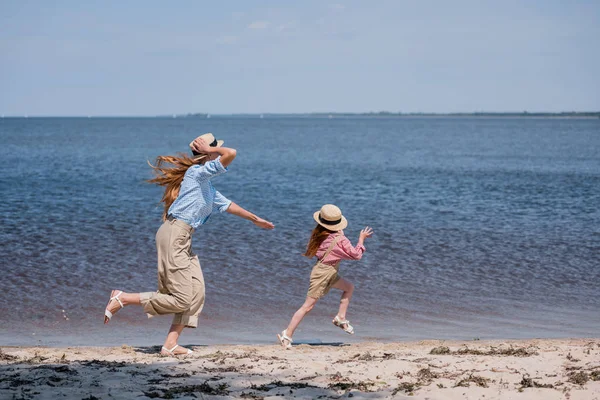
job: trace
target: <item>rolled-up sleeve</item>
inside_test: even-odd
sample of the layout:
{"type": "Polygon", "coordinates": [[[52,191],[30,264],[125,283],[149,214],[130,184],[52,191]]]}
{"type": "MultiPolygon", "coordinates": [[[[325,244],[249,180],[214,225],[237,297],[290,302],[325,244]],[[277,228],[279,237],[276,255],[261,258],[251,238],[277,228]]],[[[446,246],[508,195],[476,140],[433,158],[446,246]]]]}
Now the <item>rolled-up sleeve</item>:
{"type": "Polygon", "coordinates": [[[355,260],[359,260],[362,258],[363,254],[366,250],[365,246],[363,245],[352,246],[350,240],[345,237],[342,237],[339,243],[338,249],[345,253],[343,258],[355,260]]]}
{"type": "Polygon", "coordinates": [[[215,191],[215,195],[213,204],[215,209],[216,208],[222,213],[226,211],[228,209],[232,202],[224,196],[218,191],[215,191]]]}
{"type": "Polygon", "coordinates": [[[223,166],[220,160],[221,156],[216,159],[211,161],[206,162],[205,164],[194,167],[193,171],[194,177],[197,181],[203,181],[227,172],[227,168],[223,166]]]}

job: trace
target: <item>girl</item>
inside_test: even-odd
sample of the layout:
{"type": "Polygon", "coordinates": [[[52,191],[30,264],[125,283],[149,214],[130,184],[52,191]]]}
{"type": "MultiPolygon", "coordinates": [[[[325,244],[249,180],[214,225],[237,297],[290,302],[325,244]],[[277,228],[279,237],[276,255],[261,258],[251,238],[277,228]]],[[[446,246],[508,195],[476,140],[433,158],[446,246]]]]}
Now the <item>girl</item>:
{"type": "Polygon", "coordinates": [[[373,230],[369,227],[365,227],[360,233],[357,245],[353,247],[351,243],[344,235],[343,230],[347,225],[347,220],[342,214],[340,209],[334,205],[326,204],[319,211],[315,212],[313,216],[318,225],[314,228],[304,256],[311,258],[317,255],[318,261],[314,266],[311,273],[308,293],[305,302],[293,316],[287,328],[277,335],[280,342],[284,348],[291,349],[293,341],[292,337],[295,330],[306,314],[312,310],[318,299],[324,296],[332,288],[343,290],[338,313],[333,320],[333,324],[339,327],[349,334],[354,334],[354,329],[346,318],[346,313],[354,288],[353,284],[338,275],[339,264],[342,259],[360,260],[365,250],[364,240],[373,234],[373,230]]]}
{"type": "Polygon", "coordinates": [[[206,223],[214,211],[227,212],[249,220],[259,227],[266,229],[274,229],[273,224],[249,212],[226,198],[212,186],[211,179],[226,172],[229,165],[236,156],[236,149],[222,147],[223,140],[217,141],[210,132],[195,139],[190,145],[194,156],[190,157],[182,153],[177,156],[158,156],[156,166],[150,165],[154,170],[156,177],[148,181],[166,187],[161,201],[164,203],[163,222],[156,235],[156,243],[158,258],[158,292],[128,293],[118,290],[112,290],[105,312],[104,323],[108,323],[116,312],[127,305],[141,305],[149,318],[157,315],[174,314],[173,321],[161,351],[161,355],[170,356],[184,354],[192,354],[191,350],[178,346],[178,339],[184,327],[197,328],[198,317],[204,305],[205,291],[203,276],[198,258],[191,250],[191,235],[197,228],[206,223]],[[169,163],[173,167],[165,167],[169,163]]]}

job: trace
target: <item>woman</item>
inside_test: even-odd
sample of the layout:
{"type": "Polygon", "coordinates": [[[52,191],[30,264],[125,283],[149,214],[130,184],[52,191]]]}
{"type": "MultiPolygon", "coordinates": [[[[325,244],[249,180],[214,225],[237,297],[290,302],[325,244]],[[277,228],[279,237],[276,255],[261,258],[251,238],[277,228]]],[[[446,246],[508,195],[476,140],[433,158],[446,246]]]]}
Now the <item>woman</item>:
{"type": "Polygon", "coordinates": [[[156,235],[156,242],[158,258],[158,292],[128,293],[118,290],[112,290],[105,312],[104,323],[108,323],[116,312],[127,305],[142,305],[149,318],[157,315],[174,314],[173,321],[161,351],[162,355],[169,356],[185,354],[192,354],[191,350],[178,346],[178,339],[185,327],[196,329],[199,315],[204,305],[205,291],[203,276],[198,258],[191,250],[191,236],[195,229],[206,223],[214,211],[226,212],[249,220],[259,227],[266,229],[274,229],[273,224],[249,212],[226,198],[212,186],[211,179],[226,172],[227,168],[236,156],[236,149],[222,147],[223,141],[215,139],[210,132],[195,139],[190,145],[194,156],[189,157],[182,153],[177,156],[158,156],[156,166],[151,165],[157,176],[148,181],[166,187],[161,201],[164,203],[163,222],[156,235]],[[164,166],[171,163],[172,167],[164,166]]]}

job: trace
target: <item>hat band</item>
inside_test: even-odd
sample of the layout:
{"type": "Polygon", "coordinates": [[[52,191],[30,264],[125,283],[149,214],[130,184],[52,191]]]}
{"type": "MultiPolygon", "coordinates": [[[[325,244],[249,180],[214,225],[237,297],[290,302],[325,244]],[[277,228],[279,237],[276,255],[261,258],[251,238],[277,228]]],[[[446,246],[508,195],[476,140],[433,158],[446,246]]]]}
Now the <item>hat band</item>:
{"type": "MultiPolygon", "coordinates": [[[[211,144],[210,142],[209,147],[217,147],[218,143],[217,139],[215,139],[211,144]]],[[[194,150],[192,150],[193,155],[196,156],[203,154],[194,150]]]]}
{"type": "Polygon", "coordinates": [[[341,218],[335,221],[329,221],[322,218],[320,214],[319,216],[319,221],[324,224],[329,225],[335,225],[339,224],[342,220],[341,218]]]}

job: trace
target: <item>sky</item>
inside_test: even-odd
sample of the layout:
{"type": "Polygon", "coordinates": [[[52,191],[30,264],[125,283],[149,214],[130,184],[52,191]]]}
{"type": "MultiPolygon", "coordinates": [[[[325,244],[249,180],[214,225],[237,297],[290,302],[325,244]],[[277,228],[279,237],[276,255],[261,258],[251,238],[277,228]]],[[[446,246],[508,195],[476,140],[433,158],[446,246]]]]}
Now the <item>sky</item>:
{"type": "Polygon", "coordinates": [[[284,1],[231,0],[227,1],[54,1],[0,0],[0,115],[81,116],[141,116],[198,113],[226,114],[240,113],[368,112],[372,111],[417,112],[600,111],[600,1],[520,0],[462,0],[284,1]]]}

